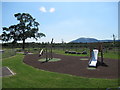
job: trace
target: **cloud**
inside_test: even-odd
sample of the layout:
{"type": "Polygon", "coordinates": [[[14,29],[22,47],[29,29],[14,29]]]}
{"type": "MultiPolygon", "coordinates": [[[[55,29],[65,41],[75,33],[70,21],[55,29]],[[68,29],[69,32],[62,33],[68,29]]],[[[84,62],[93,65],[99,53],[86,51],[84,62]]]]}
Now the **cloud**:
{"type": "Polygon", "coordinates": [[[42,12],[47,12],[47,11],[45,7],[41,7],[38,9],[42,12]]]}
{"type": "Polygon", "coordinates": [[[39,8],[40,11],[45,13],[48,12],[52,13],[55,12],[55,8],[50,8],[49,11],[45,9],[47,8],[43,6],[39,8]]]}
{"type": "Polygon", "coordinates": [[[50,8],[49,12],[51,13],[55,12],[55,8],[50,8]]]}

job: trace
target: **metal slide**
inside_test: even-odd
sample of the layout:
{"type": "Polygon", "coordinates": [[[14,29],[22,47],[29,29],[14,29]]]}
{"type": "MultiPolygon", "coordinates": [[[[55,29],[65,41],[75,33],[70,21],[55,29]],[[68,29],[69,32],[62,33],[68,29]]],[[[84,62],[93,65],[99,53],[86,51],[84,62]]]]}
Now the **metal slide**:
{"type": "Polygon", "coordinates": [[[92,67],[96,67],[97,63],[98,55],[98,50],[96,49],[95,48],[92,52],[92,56],[89,62],[89,66],[92,67]]]}
{"type": "Polygon", "coordinates": [[[40,57],[43,53],[43,49],[42,49],[39,54],[40,57]]]}

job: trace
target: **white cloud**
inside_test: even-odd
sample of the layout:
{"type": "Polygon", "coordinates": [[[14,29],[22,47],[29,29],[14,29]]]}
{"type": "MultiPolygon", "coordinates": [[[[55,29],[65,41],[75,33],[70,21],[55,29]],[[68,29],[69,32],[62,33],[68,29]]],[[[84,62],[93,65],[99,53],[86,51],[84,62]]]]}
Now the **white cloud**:
{"type": "Polygon", "coordinates": [[[55,8],[50,8],[49,12],[51,13],[55,12],[55,8]]]}
{"type": "Polygon", "coordinates": [[[40,11],[46,13],[44,12],[50,12],[51,13],[55,12],[55,8],[50,8],[49,11],[46,10],[46,7],[43,7],[43,6],[39,8],[40,11]]]}
{"type": "Polygon", "coordinates": [[[38,9],[42,12],[47,12],[47,11],[45,7],[41,7],[38,9]]]}

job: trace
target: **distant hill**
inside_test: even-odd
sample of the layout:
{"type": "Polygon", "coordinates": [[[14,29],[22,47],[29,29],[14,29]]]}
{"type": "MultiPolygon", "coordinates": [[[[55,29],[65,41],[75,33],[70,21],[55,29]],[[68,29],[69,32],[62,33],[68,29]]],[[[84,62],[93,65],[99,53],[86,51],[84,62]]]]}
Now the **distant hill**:
{"type": "MultiPolygon", "coordinates": [[[[70,42],[71,43],[87,43],[100,42],[112,42],[114,40],[98,40],[94,38],[79,38],[70,42]]],[[[120,40],[116,40],[119,41],[120,41],[120,40]]]]}
{"type": "Polygon", "coordinates": [[[113,40],[99,40],[99,42],[113,42],[113,40]]]}
{"type": "Polygon", "coordinates": [[[96,42],[100,42],[96,39],[92,38],[79,38],[70,42],[75,43],[87,43],[85,42],[89,43],[96,42]]]}

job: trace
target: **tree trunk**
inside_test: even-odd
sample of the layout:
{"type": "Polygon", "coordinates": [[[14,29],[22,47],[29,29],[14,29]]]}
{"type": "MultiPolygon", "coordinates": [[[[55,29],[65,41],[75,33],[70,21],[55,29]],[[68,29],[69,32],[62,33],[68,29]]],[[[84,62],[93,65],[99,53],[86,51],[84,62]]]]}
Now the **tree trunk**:
{"type": "Polygon", "coordinates": [[[25,47],[25,39],[23,39],[23,44],[22,48],[24,51],[25,47]]]}

